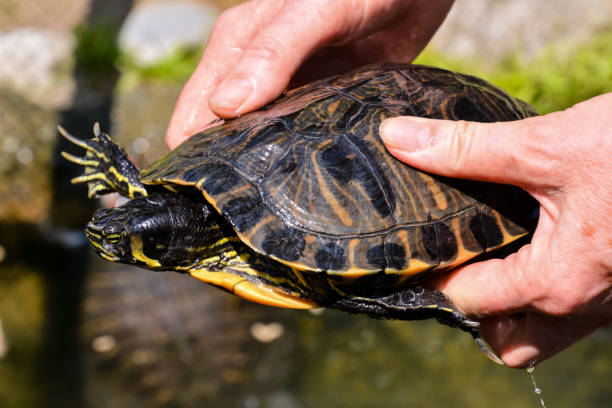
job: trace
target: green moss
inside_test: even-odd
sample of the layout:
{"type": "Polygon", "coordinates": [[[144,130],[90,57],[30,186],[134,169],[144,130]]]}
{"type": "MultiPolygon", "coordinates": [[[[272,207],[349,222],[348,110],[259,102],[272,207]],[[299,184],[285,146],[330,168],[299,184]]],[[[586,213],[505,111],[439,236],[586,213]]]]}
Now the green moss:
{"type": "MultiPolygon", "coordinates": [[[[541,114],[566,108],[578,102],[612,90],[612,30],[607,30],[598,33],[585,43],[577,44],[560,43],[550,47],[531,60],[526,60],[517,53],[494,64],[473,58],[469,59],[450,56],[433,51],[429,47],[417,58],[416,63],[436,66],[480,76],[503,88],[512,94],[533,104],[541,114]]],[[[179,50],[152,66],[142,67],[136,64],[127,56],[120,53],[115,41],[115,31],[111,25],[100,24],[95,26],[79,27],[76,31],[77,44],[76,53],[78,66],[92,73],[104,72],[118,67],[123,73],[123,86],[146,80],[161,80],[184,81],[188,78],[198,64],[202,50],[179,50]]]]}
{"type": "Polygon", "coordinates": [[[152,66],[143,67],[136,63],[128,55],[121,55],[118,66],[122,74],[120,86],[124,89],[142,81],[179,81],[183,82],[187,80],[196,68],[202,53],[202,49],[180,49],[152,66]]]}
{"type": "Polygon", "coordinates": [[[75,33],[76,42],[75,55],[77,66],[92,75],[100,75],[115,70],[121,71],[124,77],[122,81],[130,83],[148,80],[178,80],[183,81],[187,80],[197,65],[201,56],[202,49],[180,49],[153,65],[144,67],[138,64],[128,55],[122,52],[117,45],[117,28],[111,24],[100,23],[94,25],[80,26],[76,28],[75,33]]]}
{"type": "Polygon", "coordinates": [[[95,24],[97,25],[80,26],[76,28],[75,33],[76,42],[75,55],[77,67],[85,71],[91,75],[103,75],[115,70],[119,59],[119,50],[116,41],[116,27],[110,24],[95,24]]]}
{"type": "Polygon", "coordinates": [[[455,58],[426,49],[417,59],[416,63],[436,66],[480,76],[501,87],[513,95],[533,104],[541,114],[564,109],[594,96],[612,91],[612,31],[608,30],[596,34],[587,42],[576,45],[561,43],[552,46],[533,59],[526,60],[517,55],[513,55],[491,66],[480,61],[455,58]]]}

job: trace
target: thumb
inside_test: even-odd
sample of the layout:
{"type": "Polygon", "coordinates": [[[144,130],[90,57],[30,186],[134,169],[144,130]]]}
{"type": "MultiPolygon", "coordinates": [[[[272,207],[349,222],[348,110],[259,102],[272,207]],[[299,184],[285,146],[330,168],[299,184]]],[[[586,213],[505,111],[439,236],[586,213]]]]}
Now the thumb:
{"type": "Polygon", "coordinates": [[[531,244],[527,244],[517,252],[509,255],[503,259],[494,259],[473,263],[456,269],[447,274],[437,276],[428,284],[443,292],[452,300],[454,305],[465,314],[472,316],[484,317],[502,314],[520,313],[536,310],[533,305],[546,299],[545,286],[541,285],[538,274],[530,274],[534,267],[530,265],[535,261],[539,262],[544,269],[548,265],[546,261],[541,260],[531,244]]]}
{"type": "Polygon", "coordinates": [[[507,122],[486,123],[429,119],[417,117],[399,117],[387,119],[381,123],[380,135],[390,153],[399,159],[422,170],[445,176],[471,179],[516,185],[527,188],[537,185],[549,174],[550,158],[543,155],[549,150],[543,146],[551,142],[544,139],[555,132],[546,131],[554,123],[551,115],[507,122]]]}

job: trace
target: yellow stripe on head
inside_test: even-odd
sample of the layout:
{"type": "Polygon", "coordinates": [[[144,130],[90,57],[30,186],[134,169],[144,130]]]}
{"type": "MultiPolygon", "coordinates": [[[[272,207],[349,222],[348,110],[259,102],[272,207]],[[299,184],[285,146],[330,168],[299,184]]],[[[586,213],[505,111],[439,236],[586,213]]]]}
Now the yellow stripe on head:
{"type": "Polygon", "coordinates": [[[131,246],[132,256],[137,260],[144,263],[148,266],[152,268],[159,268],[162,266],[159,261],[154,259],[150,258],[144,254],[143,249],[143,244],[141,239],[136,235],[132,235],[131,240],[132,245],[131,246]]]}

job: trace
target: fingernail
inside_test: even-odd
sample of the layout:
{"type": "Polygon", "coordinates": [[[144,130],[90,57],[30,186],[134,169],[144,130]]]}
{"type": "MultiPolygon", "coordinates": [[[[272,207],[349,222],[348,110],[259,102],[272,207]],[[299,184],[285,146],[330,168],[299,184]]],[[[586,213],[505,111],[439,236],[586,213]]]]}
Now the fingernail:
{"type": "Polygon", "coordinates": [[[219,108],[238,110],[246,101],[253,92],[253,86],[252,82],[246,79],[242,79],[236,78],[224,84],[217,89],[210,98],[209,103],[219,108]]]}
{"type": "Polygon", "coordinates": [[[426,149],[431,146],[432,138],[432,133],[430,127],[426,124],[427,120],[421,118],[402,117],[398,118],[390,118],[385,120],[381,123],[379,131],[380,136],[384,143],[390,147],[407,152],[417,152],[426,149]]]}

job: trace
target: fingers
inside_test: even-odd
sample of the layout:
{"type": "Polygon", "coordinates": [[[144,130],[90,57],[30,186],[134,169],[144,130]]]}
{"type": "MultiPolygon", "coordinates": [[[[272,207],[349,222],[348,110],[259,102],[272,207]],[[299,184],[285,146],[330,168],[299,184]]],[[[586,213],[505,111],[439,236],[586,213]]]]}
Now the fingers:
{"type": "Polygon", "coordinates": [[[178,100],[166,134],[166,141],[169,147],[173,149],[188,137],[204,128],[217,117],[211,110],[208,101],[212,92],[240,60],[246,47],[257,35],[260,29],[268,24],[281,9],[283,1],[274,1],[256,2],[250,1],[228,10],[219,17],[200,63],[184,88],[178,100]]]}
{"type": "Polygon", "coordinates": [[[609,162],[607,156],[601,153],[610,147],[609,138],[604,137],[609,131],[609,124],[603,118],[609,118],[607,111],[612,103],[612,93],[595,97],[575,105],[567,110],[511,122],[484,123],[440,120],[410,117],[387,118],[380,126],[380,135],[390,152],[401,160],[421,169],[445,176],[474,179],[518,185],[529,190],[552,191],[570,183],[572,178],[581,183],[584,175],[580,172],[594,168],[604,168],[609,162]]]}
{"type": "Polygon", "coordinates": [[[503,259],[494,259],[468,264],[438,277],[432,284],[434,288],[443,291],[453,302],[456,307],[465,314],[480,317],[486,317],[494,315],[545,311],[561,315],[572,311],[565,309],[553,299],[558,296],[563,296],[569,301],[571,288],[561,288],[563,279],[569,272],[561,265],[557,265],[555,259],[551,257],[551,252],[557,252],[558,243],[551,238],[556,227],[555,219],[545,212],[539,217],[537,229],[530,243],[521,247],[518,251],[507,256],[503,259]],[[557,285],[559,293],[551,293],[551,289],[557,285]]]}
{"type": "MultiPolygon", "coordinates": [[[[279,95],[287,85],[291,76],[304,59],[308,57],[320,42],[325,41],[332,26],[326,23],[333,15],[321,16],[322,12],[312,5],[305,7],[302,1],[293,2],[273,1],[251,1],[226,11],[218,20],[200,64],[186,85],[178,100],[167,134],[167,142],[172,149],[192,134],[200,130],[217,117],[230,118],[260,107],[279,95]],[[313,28],[328,27],[327,31],[313,28]]],[[[327,13],[331,14],[331,7],[325,7],[327,13]]]]}
{"type": "Polygon", "coordinates": [[[588,335],[603,325],[600,321],[587,318],[563,318],[534,313],[525,313],[527,314],[487,318],[481,321],[481,334],[487,341],[506,365],[517,368],[524,368],[531,367],[551,356],[563,350],[578,340],[588,335]]]}
{"type": "Polygon", "coordinates": [[[525,267],[523,259],[530,259],[531,246],[525,246],[518,252],[503,259],[494,259],[467,265],[439,278],[434,286],[445,293],[459,310],[468,315],[483,317],[494,315],[500,313],[517,313],[532,310],[531,305],[535,299],[540,299],[543,295],[537,282],[530,282],[526,274],[530,269],[525,267]]]}
{"type": "Polygon", "coordinates": [[[291,76],[304,59],[308,57],[319,44],[327,39],[334,26],[328,20],[335,18],[330,6],[317,8],[315,4],[307,4],[303,1],[251,1],[230,9],[221,15],[214,29],[200,64],[186,85],[178,100],[166,136],[167,143],[171,149],[196,132],[201,130],[218,116],[230,118],[259,107],[279,95],[286,86],[291,76]]]}
{"type": "Polygon", "coordinates": [[[469,315],[488,316],[480,320],[482,337],[488,342],[505,364],[511,367],[527,367],[532,366],[557,353],[603,325],[600,318],[588,315],[583,318],[545,314],[536,311],[541,308],[545,310],[548,304],[554,304],[554,282],[542,283],[537,277],[541,273],[536,262],[531,261],[531,246],[525,246],[519,253],[511,255],[503,260],[497,259],[473,264],[455,271],[438,286],[453,302],[458,309],[469,315]]]}
{"type": "MultiPolygon", "coordinates": [[[[609,305],[610,300],[609,278],[603,278],[599,275],[610,276],[603,270],[597,270],[598,263],[590,262],[588,254],[592,245],[577,244],[575,237],[581,234],[569,231],[557,238],[558,229],[568,229],[554,217],[547,213],[542,213],[537,230],[530,244],[504,259],[495,259],[467,265],[437,279],[433,284],[452,300],[457,309],[468,315],[481,317],[481,334],[506,364],[512,367],[523,367],[534,365],[567,347],[598,328],[609,324],[612,320],[612,310],[609,305]]],[[[577,217],[572,217],[574,225],[577,217]]]]}
{"type": "MultiPolygon", "coordinates": [[[[340,45],[332,58],[319,59],[314,67],[318,75],[330,75],[373,60],[389,60],[404,61],[411,60],[423,47],[441,23],[452,4],[452,0],[437,0],[433,6],[430,0],[413,0],[409,2],[398,0],[353,1],[349,0],[330,1],[326,0],[253,0],[230,9],[219,18],[201,62],[180,96],[167,133],[167,143],[172,149],[190,135],[202,129],[217,116],[231,118],[260,107],[280,95],[303,62],[321,48],[331,45],[340,45]],[[368,36],[377,31],[387,32],[380,35],[368,36]]],[[[302,77],[312,79],[308,74],[302,77]]]]}
{"type": "Polygon", "coordinates": [[[612,101],[611,93],[582,102],[564,111],[513,122],[495,123],[458,122],[406,117],[388,119],[381,125],[380,134],[390,152],[401,160],[421,169],[446,176],[513,184],[523,187],[538,199],[541,205],[538,225],[530,244],[502,260],[492,260],[463,266],[433,283],[450,298],[458,309],[468,315],[484,317],[481,332],[505,363],[516,368],[532,365],[554,354],[612,320],[610,305],[610,266],[608,229],[594,227],[609,219],[609,206],[605,205],[610,197],[608,186],[611,146],[609,112],[612,101]]]}
{"type": "Polygon", "coordinates": [[[332,40],[337,28],[327,22],[335,19],[333,12],[336,7],[330,6],[324,9],[313,7],[304,7],[303,2],[292,2],[285,5],[283,12],[276,16],[245,48],[240,59],[212,95],[209,102],[211,110],[221,117],[234,117],[251,110],[258,108],[280,95],[299,66],[309,56],[322,44],[332,40]]]}
{"type": "Polygon", "coordinates": [[[544,184],[555,184],[553,169],[558,160],[554,146],[556,135],[554,130],[557,119],[563,112],[511,122],[483,123],[460,121],[453,121],[408,117],[398,117],[385,120],[381,125],[380,134],[390,153],[405,162],[423,170],[446,176],[512,184],[527,188],[544,184]]]}
{"type": "MultiPolygon", "coordinates": [[[[450,0],[425,1],[415,0],[409,2],[398,0],[353,1],[345,0],[296,0],[285,2],[281,11],[257,35],[246,47],[240,60],[211,96],[209,103],[212,111],[221,117],[230,118],[258,108],[280,95],[300,66],[316,51],[328,45],[343,45],[343,51],[351,48],[360,50],[360,63],[387,60],[392,50],[399,51],[411,60],[424,47],[446,15],[452,4],[450,0]],[[358,48],[348,47],[347,43],[354,43],[358,48]]],[[[335,58],[344,59],[351,55],[335,48],[335,58]]],[[[335,71],[321,63],[318,68],[319,72],[335,71]]],[[[394,60],[405,60],[395,55],[394,60]]],[[[349,58],[351,63],[357,58],[349,58]]]]}

